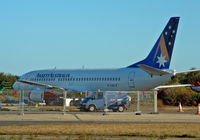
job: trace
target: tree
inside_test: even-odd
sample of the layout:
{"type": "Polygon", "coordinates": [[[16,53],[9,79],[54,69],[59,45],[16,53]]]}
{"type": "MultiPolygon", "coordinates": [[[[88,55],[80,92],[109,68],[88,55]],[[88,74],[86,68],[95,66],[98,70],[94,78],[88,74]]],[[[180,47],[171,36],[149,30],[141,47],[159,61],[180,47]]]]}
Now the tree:
{"type": "MultiPolygon", "coordinates": [[[[158,98],[164,101],[162,102],[167,105],[178,105],[178,102],[180,102],[184,105],[198,105],[196,104],[200,103],[200,93],[195,92],[190,89],[192,88],[186,87],[182,87],[178,88],[170,88],[162,90],[159,91],[158,98]]],[[[193,73],[183,74],[177,74],[173,79],[173,80],[165,84],[168,84],[166,85],[183,84],[192,84],[198,81],[200,81],[200,72],[191,72],[193,73]]]]}
{"type": "Polygon", "coordinates": [[[19,76],[8,74],[2,73],[1,71],[0,76],[0,88],[3,88],[3,85],[4,87],[6,82],[10,83],[10,86],[14,86],[13,85],[19,77],[19,76]]]}

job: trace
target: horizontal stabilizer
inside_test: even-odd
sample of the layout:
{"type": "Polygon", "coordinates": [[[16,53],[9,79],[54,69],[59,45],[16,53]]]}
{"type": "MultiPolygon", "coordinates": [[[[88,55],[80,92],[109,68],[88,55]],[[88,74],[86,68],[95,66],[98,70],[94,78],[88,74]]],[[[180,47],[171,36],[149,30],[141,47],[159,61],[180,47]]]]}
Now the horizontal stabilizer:
{"type": "Polygon", "coordinates": [[[193,72],[200,72],[200,69],[196,69],[194,70],[190,70],[178,72],[175,73],[177,74],[185,74],[193,72]]]}
{"type": "Polygon", "coordinates": [[[155,68],[142,64],[140,65],[138,65],[138,66],[152,76],[154,75],[158,76],[167,75],[165,74],[170,74],[170,73],[159,69],[155,68]]]}
{"type": "Polygon", "coordinates": [[[183,87],[190,87],[194,85],[190,84],[182,84],[180,85],[165,85],[159,86],[155,88],[156,90],[161,89],[170,88],[183,87]]]}

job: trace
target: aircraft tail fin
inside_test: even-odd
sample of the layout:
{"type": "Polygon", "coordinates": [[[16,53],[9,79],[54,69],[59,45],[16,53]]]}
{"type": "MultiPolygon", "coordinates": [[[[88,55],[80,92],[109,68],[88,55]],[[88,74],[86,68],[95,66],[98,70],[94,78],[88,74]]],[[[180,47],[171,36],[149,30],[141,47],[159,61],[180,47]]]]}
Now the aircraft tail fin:
{"type": "Polygon", "coordinates": [[[161,69],[169,69],[170,64],[173,50],[174,45],[177,31],[178,27],[179,19],[181,18],[177,17],[171,17],[169,21],[158,39],[155,44],[153,48],[149,54],[145,59],[141,61],[136,63],[129,66],[127,67],[130,68],[135,67],[139,67],[139,65],[146,65],[154,68],[161,69]]]}

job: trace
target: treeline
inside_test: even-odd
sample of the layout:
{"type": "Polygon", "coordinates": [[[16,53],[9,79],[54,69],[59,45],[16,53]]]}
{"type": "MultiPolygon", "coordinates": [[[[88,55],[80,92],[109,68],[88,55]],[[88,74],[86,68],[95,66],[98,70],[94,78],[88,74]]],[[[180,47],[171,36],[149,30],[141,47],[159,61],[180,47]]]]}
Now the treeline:
{"type": "Polygon", "coordinates": [[[12,87],[15,82],[19,77],[19,76],[8,74],[6,74],[2,72],[0,72],[0,89],[1,89],[6,86],[11,86],[12,87]]]}
{"type": "MultiPolygon", "coordinates": [[[[160,90],[158,95],[158,99],[161,99],[165,105],[178,105],[179,101],[180,102],[184,105],[190,105],[188,106],[194,105],[198,105],[196,104],[200,103],[200,93],[198,93],[190,89],[192,88],[189,87],[181,87],[177,88],[171,88],[160,90]]],[[[196,82],[200,82],[200,72],[191,72],[193,73],[183,74],[177,74],[173,80],[170,82],[165,84],[168,84],[166,85],[184,84],[193,84],[196,82]]]]}

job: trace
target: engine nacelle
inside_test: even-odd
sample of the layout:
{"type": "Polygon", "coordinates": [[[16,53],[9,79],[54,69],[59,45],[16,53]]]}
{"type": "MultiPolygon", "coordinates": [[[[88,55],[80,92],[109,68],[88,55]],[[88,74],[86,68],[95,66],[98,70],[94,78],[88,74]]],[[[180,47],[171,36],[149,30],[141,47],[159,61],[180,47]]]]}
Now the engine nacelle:
{"type": "Polygon", "coordinates": [[[43,99],[44,95],[44,91],[40,90],[32,90],[29,95],[29,99],[32,101],[37,102],[43,102],[43,101],[44,97],[43,99]]]}
{"type": "Polygon", "coordinates": [[[44,102],[48,104],[49,103],[56,99],[56,97],[53,92],[45,90],[32,90],[29,95],[29,99],[32,101],[37,102],[44,102]]]}

